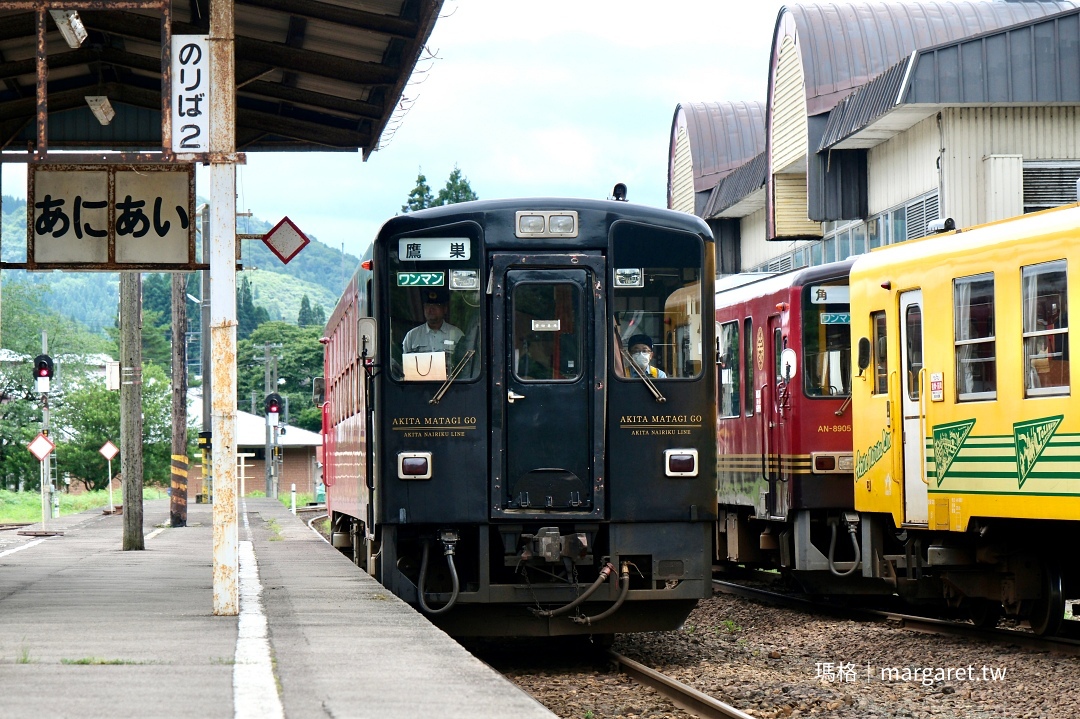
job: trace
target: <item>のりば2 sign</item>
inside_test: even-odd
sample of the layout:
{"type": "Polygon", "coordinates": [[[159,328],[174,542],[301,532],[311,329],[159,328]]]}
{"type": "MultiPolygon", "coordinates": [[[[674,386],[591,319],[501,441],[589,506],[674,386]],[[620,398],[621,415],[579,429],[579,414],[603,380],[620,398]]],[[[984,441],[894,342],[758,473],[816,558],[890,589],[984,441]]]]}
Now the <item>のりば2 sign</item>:
{"type": "Polygon", "coordinates": [[[210,58],[207,37],[198,35],[174,35],[171,39],[171,148],[174,153],[205,153],[209,151],[210,58]]]}

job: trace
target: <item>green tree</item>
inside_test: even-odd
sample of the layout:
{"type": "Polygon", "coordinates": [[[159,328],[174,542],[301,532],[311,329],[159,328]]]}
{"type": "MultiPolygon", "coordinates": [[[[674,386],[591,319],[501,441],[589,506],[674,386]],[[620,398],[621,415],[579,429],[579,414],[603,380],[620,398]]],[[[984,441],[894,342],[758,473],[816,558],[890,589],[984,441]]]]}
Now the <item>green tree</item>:
{"type": "Polygon", "coordinates": [[[434,206],[435,204],[431,189],[427,182],[425,175],[421,172],[418,173],[416,185],[410,192],[408,196],[407,204],[402,206],[401,211],[404,213],[412,212],[434,206]]]}
{"type": "Polygon", "coordinates": [[[312,309],[312,320],[311,324],[321,328],[325,326],[326,320],[325,311],[321,305],[315,304],[312,309]]]}
{"type": "Polygon", "coordinates": [[[299,327],[313,326],[317,326],[321,327],[325,325],[325,313],[321,305],[312,305],[306,293],[302,298],[297,323],[299,327]]]}
{"type": "Polygon", "coordinates": [[[38,395],[32,392],[33,382],[29,358],[26,363],[5,363],[0,366],[0,487],[18,489],[21,482],[24,489],[38,489],[40,481],[39,463],[26,447],[41,429],[42,410],[38,395]]]}
{"type": "Polygon", "coordinates": [[[142,347],[142,356],[144,363],[152,363],[160,367],[171,368],[171,358],[172,336],[171,324],[168,320],[163,318],[160,312],[147,310],[144,306],[142,316],[143,320],[141,329],[142,347]]]}
{"type": "Polygon", "coordinates": [[[477,200],[478,196],[472,189],[467,178],[463,176],[460,169],[455,165],[444,188],[439,190],[434,205],[441,206],[477,200]]]}
{"type": "MultiPolygon", "coordinates": [[[[83,372],[78,381],[71,382],[61,401],[54,404],[51,421],[56,430],[53,436],[57,444],[56,456],[59,470],[69,474],[73,480],[80,481],[89,489],[106,488],[107,462],[98,451],[107,439],[119,445],[120,427],[119,393],[105,389],[103,378],[83,372]]],[[[171,480],[171,395],[170,385],[164,369],[152,364],[145,364],[142,373],[143,451],[144,481],[166,486],[171,480]]],[[[119,472],[119,465],[114,463],[114,473],[119,472]]]]}
{"type": "Polygon", "coordinates": [[[144,314],[144,323],[147,311],[158,313],[159,320],[166,326],[170,324],[172,308],[171,291],[171,276],[166,273],[144,273],[142,287],[142,306],[144,314]]]}
{"type": "Polygon", "coordinates": [[[323,375],[323,347],[318,341],[322,332],[322,326],[299,327],[285,322],[272,321],[260,325],[249,338],[238,342],[237,367],[238,407],[250,402],[253,391],[258,399],[257,408],[260,413],[265,385],[264,348],[267,343],[282,346],[271,350],[279,358],[277,366],[280,383],[275,390],[289,401],[290,424],[317,432],[321,425],[321,413],[311,402],[312,378],[323,375]]]}
{"type": "Polygon", "coordinates": [[[238,288],[237,309],[237,320],[238,324],[237,333],[238,339],[244,339],[250,336],[257,327],[269,320],[269,314],[266,309],[255,304],[252,289],[247,277],[242,277],[238,288]]]}
{"type": "Polygon", "coordinates": [[[115,345],[105,337],[92,333],[79,323],[61,316],[46,307],[39,287],[29,282],[8,282],[5,272],[2,299],[0,306],[0,346],[21,354],[36,355],[41,351],[41,331],[47,332],[49,354],[55,356],[68,353],[83,354],[115,352],[115,345]]]}

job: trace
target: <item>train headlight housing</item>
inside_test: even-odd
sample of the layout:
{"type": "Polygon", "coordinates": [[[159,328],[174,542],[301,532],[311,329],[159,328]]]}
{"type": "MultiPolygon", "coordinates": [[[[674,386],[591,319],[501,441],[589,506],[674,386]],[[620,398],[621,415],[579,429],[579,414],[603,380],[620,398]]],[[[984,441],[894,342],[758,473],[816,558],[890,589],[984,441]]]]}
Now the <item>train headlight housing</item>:
{"type": "Polygon", "coordinates": [[[693,477],[698,475],[698,453],[696,449],[666,449],[664,455],[665,475],[671,477],[693,477]]]}
{"type": "Polygon", "coordinates": [[[578,215],[576,211],[518,211],[516,215],[516,236],[520,238],[536,237],[535,238],[555,237],[566,238],[578,236],[578,215]]]}
{"type": "Polygon", "coordinates": [[[819,474],[846,474],[854,471],[854,458],[852,454],[846,453],[826,453],[811,453],[812,460],[813,472],[819,474]]]}
{"type": "Polygon", "coordinates": [[[405,480],[423,480],[432,478],[432,464],[430,452],[400,452],[398,456],[398,478],[405,480]]]}

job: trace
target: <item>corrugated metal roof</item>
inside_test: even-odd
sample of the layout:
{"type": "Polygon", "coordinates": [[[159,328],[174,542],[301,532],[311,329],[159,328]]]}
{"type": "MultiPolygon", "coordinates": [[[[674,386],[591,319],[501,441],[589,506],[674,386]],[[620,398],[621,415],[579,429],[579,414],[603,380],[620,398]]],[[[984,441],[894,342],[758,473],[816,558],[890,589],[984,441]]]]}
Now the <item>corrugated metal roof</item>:
{"type": "Polygon", "coordinates": [[[896,3],[827,3],[786,7],[780,11],[773,40],[773,56],[770,72],[770,96],[772,91],[772,78],[783,37],[794,34],[802,60],[808,115],[813,116],[830,110],[854,89],[866,84],[915,50],[943,44],[1068,10],[1078,6],[1073,2],[980,2],[965,0],[960,2],[896,3]]]}
{"type": "Polygon", "coordinates": [[[709,191],[734,170],[765,149],[765,108],[763,103],[747,101],[721,102],[683,103],[677,106],[672,128],[672,143],[675,139],[680,122],[684,120],[691,149],[695,192],[709,191]]]}
{"type": "Polygon", "coordinates": [[[864,127],[872,121],[894,107],[898,100],[900,90],[910,66],[910,57],[901,61],[841,101],[831,112],[818,150],[826,149],[864,127]]]}
{"type": "MultiPolygon", "coordinates": [[[[236,113],[236,150],[362,150],[366,158],[384,133],[438,15],[443,0],[235,0],[236,113]]],[[[51,19],[47,21],[49,149],[99,148],[150,151],[160,148],[162,20],[158,11],[130,9],[79,10],[89,36],[79,49],[68,48],[51,19]],[[83,97],[87,94],[108,94],[118,116],[105,128],[94,120],[83,97]]],[[[35,136],[36,28],[34,10],[6,9],[0,0],[0,147],[22,147],[35,136]]],[[[209,29],[209,0],[172,3],[172,34],[206,35],[209,29]]]]}
{"type": "Polygon", "coordinates": [[[859,147],[869,147],[912,125],[941,107],[959,105],[1080,103],[1080,7],[1057,14],[917,51],[862,87],[839,103],[831,113],[819,149],[859,147]]]}
{"type": "Polygon", "coordinates": [[[765,184],[767,173],[767,164],[765,152],[761,152],[750,161],[739,167],[724,178],[712,191],[702,216],[706,219],[714,219],[721,216],[723,212],[754,192],[762,188],[765,184]]]}

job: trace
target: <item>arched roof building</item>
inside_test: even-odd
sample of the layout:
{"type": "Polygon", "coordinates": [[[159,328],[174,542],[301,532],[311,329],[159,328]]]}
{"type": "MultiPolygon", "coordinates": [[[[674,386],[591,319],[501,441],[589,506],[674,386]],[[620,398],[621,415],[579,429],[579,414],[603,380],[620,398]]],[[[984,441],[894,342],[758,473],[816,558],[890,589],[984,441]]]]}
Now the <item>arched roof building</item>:
{"type": "Polygon", "coordinates": [[[733,171],[763,151],[765,146],[765,105],[759,102],[702,102],[680,104],[676,108],[672,124],[669,153],[668,184],[668,207],[701,215],[714,187],[733,171]]]}
{"type": "Polygon", "coordinates": [[[776,19],[770,52],[760,151],[752,155],[719,142],[740,121],[755,121],[722,113],[718,108],[746,103],[683,103],[677,108],[670,141],[669,206],[702,216],[715,230],[719,270],[724,273],[760,269],[775,271],[841,259],[876,246],[923,236],[929,220],[951,216],[959,226],[969,226],[1075,200],[1075,183],[1080,174],[1080,1],[996,0],[992,2],[938,0],[925,2],[830,2],[782,7],[776,19]],[[727,161],[748,154],[736,167],[727,161]]]}

